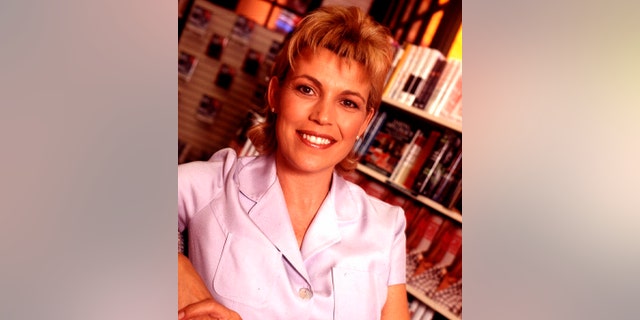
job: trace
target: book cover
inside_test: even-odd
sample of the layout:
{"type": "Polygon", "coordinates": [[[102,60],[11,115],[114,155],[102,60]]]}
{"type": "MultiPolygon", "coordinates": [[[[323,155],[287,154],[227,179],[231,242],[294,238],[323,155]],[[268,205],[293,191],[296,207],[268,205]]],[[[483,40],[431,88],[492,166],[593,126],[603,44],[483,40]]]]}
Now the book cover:
{"type": "Polygon", "coordinates": [[[404,47],[403,54],[393,72],[383,92],[383,97],[393,98],[393,93],[399,85],[400,80],[401,76],[405,73],[410,58],[414,52],[418,47],[409,43],[405,43],[404,47]]]}
{"type": "Polygon", "coordinates": [[[405,235],[408,236],[411,230],[411,226],[415,225],[421,214],[421,212],[425,207],[421,204],[417,204],[413,201],[409,201],[405,203],[403,207],[405,215],[406,222],[405,235]]]}
{"type": "Polygon", "coordinates": [[[216,77],[215,83],[217,86],[227,90],[229,89],[232,83],[235,76],[235,71],[232,67],[227,64],[222,64],[220,67],[216,77]]]}
{"type": "Polygon", "coordinates": [[[411,189],[416,192],[424,195],[432,186],[436,185],[443,171],[443,166],[447,166],[454,156],[452,149],[459,147],[461,144],[461,140],[456,133],[451,132],[447,132],[437,141],[433,151],[426,160],[411,189]]]}
{"type": "MultiPolygon", "coordinates": [[[[462,149],[460,136],[454,135],[448,148],[443,152],[442,156],[438,162],[434,163],[430,171],[431,176],[426,182],[426,183],[421,194],[431,199],[435,195],[438,185],[442,182],[443,178],[447,172],[447,169],[451,167],[456,159],[456,155],[460,154],[459,162],[457,167],[452,170],[461,170],[461,149],[462,149]]],[[[452,172],[451,180],[454,181],[456,172],[452,172]]]]}
{"type": "Polygon", "coordinates": [[[380,129],[374,137],[372,142],[362,159],[363,164],[371,168],[388,177],[391,175],[402,156],[406,146],[411,142],[416,132],[415,125],[408,121],[409,120],[396,115],[388,114],[385,121],[380,129]]]}
{"type": "Polygon", "coordinates": [[[436,74],[440,68],[438,62],[445,59],[443,55],[440,51],[433,49],[429,49],[430,53],[429,57],[420,73],[419,80],[414,85],[411,89],[409,99],[405,104],[410,106],[414,106],[415,101],[419,98],[419,96],[426,86],[430,84],[429,80],[435,70],[436,74]]]}
{"type": "Polygon", "coordinates": [[[462,177],[462,152],[461,147],[456,154],[455,159],[447,169],[435,188],[432,193],[428,195],[431,199],[447,207],[451,201],[454,192],[460,181],[462,177]]]}
{"type": "Polygon", "coordinates": [[[198,59],[193,55],[183,51],[179,52],[178,65],[178,72],[179,78],[188,81],[190,80],[198,63],[198,59]]]}
{"type": "Polygon", "coordinates": [[[260,68],[261,62],[262,64],[263,57],[261,53],[253,49],[249,48],[245,56],[242,66],[242,71],[246,74],[253,76],[257,75],[260,68]]]}
{"type": "Polygon", "coordinates": [[[421,109],[427,109],[428,107],[427,103],[434,90],[436,85],[440,78],[443,70],[446,65],[446,60],[440,57],[435,62],[421,90],[417,95],[412,105],[421,109]]]}
{"type": "Polygon", "coordinates": [[[429,132],[427,138],[423,137],[417,142],[420,146],[420,149],[417,155],[413,165],[411,167],[403,184],[404,187],[411,191],[415,183],[416,179],[419,175],[425,163],[429,157],[431,155],[436,144],[442,134],[439,130],[434,129],[429,132]]]}
{"type": "Polygon", "coordinates": [[[216,116],[219,112],[222,107],[222,103],[218,100],[210,96],[205,94],[201,99],[198,107],[196,111],[196,118],[201,121],[208,124],[212,124],[214,121],[216,116]]]}
{"type": "Polygon", "coordinates": [[[394,58],[393,58],[391,66],[386,76],[384,83],[388,84],[395,70],[404,54],[405,48],[401,46],[397,43],[394,40],[393,48],[394,46],[394,58]]]}
{"type": "Polygon", "coordinates": [[[460,67],[460,61],[453,59],[447,59],[446,64],[442,71],[440,78],[434,88],[433,92],[424,106],[429,106],[427,109],[428,111],[431,106],[434,106],[438,104],[442,98],[442,97],[449,88],[452,82],[452,79],[457,72],[460,67]]]}
{"type": "Polygon", "coordinates": [[[386,119],[387,114],[383,111],[378,111],[368,126],[363,137],[359,140],[358,140],[354,146],[354,149],[357,157],[359,158],[363,157],[372,143],[375,136],[380,129],[382,125],[386,119]]]}
{"type": "Polygon", "coordinates": [[[420,237],[417,239],[417,243],[415,243],[415,246],[410,253],[419,252],[423,252],[427,251],[430,247],[437,233],[444,221],[442,217],[438,215],[431,215],[425,225],[423,229],[416,230],[421,233],[420,237]]]}
{"type": "Polygon", "coordinates": [[[405,84],[410,76],[412,70],[414,70],[420,57],[419,52],[421,47],[414,45],[410,45],[408,52],[409,54],[407,58],[399,67],[401,67],[400,72],[394,84],[389,96],[391,99],[398,100],[405,84]]]}
{"type": "Polygon", "coordinates": [[[453,82],[450,90],[445,94],[433,113],[436,116],[446,118],[450,118],[459,101],[461,101],[462,97],[462,79],[461,74],[458,73],[453,80],[453,82]]]}
{"type": "Polygon", "coordinates": [[[206,9],[198,5],[195,5],[192,10],[187,21],[187,28],[195,33],[202,35],[206,33],[210,24],[212,16],[212,11],[206,9]]]}
{"type": "Polygon", "coordinates": [[[364,182],[360,185],[367,194],[371,196],[381,200],[385,198],[390,191],[389,190],[385,185],[375,180],[369,179],[365,180],[362,181],[364,182]]]}
{"type": "Polygon", "coordinates": [[[416,159],[421,147],[420,144],[423,141],[424,137],[421,130],[417,129],[415,134],[413,138],[409,144],[405,146],[404,150],[402,151],[403,155],[396,166],[389,179],[390,181],[399,186],[402,186],[404,182],[407,178],[408,174],[416,159]]]}
{"type": "Polygon", "coordinates": [[[456,257],[462,246],[462,229],[458,227],[454,227],[450,232],[451,238],[449,242],[446,247],[447,248],[441,260],[436,265],[442,267],[447,267],[451,265],[454,261],[456,257]]]}
{"type": "Polygon", "coordinates": [[[429,49],[425,47],[419,46],[416,51],[416,55],[411,65],[407,71],[408,76],[404,82],[401,86],[395,98],[398,102],[405,103],[409,100],[410,91],[414,84],[418,79],[420,75],[421,70],[427,62],[430,53],[429,49]]]}
{"type": "Polygon", "coordinates": [[[227,37],[217,34],[213,34],[208,44],[206,54],[208,56],[217,60],[220,60],[224,49],[228,41],[227,37]]]}

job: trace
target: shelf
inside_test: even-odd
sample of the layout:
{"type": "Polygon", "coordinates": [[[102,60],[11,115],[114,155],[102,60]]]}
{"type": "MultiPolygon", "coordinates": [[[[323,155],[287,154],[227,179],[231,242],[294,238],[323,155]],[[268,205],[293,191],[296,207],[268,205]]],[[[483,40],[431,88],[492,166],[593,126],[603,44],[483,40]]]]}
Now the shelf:
{"type": "Polygon", "coordinates": [[[419,300],[438,313],[444,316],[448,319],[453,320],[460,320],[462,318],[452,313],[450,310],[436,302],[417,289],[406,283],[406,289],[409,294],[419,300]]]}
{"type": "Polygon", "coordinates": [[[396,108],[418,116],[429,121],[459,132],[462,132],[462,124],[455,122],[439,117],[430,114],[424,110],[410,106],[406,105],[403,103],[389,98],[383,97],[382,101],[396,108]]]}
{"type": "Polygon", "coordinates": [[[453,211],[430,199],[426,197],[419,195],[415,195],[410,191],[403,187],[393,183],[389,181],[388,177],[362,164],[358,163],[357,170],[395,189],[429,207],[436,210],[444,215],[461,223],[462,223],[462,215],[455,211],[453,211]]]}

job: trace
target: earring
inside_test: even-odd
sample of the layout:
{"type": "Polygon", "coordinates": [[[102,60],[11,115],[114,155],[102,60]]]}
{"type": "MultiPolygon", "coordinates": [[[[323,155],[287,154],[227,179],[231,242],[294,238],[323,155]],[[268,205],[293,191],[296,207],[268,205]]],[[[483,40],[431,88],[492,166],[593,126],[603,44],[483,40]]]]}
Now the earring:
{"type": "Polygon", "coordinates": [[[270,110],[272,113],[275,113],[275,110],[272,106],[270,110]]]}
{"type": "Polygon", "coordinates": [[[360,140],[360,136],[359,135],[356,137],[356,141],[360,140]]]}

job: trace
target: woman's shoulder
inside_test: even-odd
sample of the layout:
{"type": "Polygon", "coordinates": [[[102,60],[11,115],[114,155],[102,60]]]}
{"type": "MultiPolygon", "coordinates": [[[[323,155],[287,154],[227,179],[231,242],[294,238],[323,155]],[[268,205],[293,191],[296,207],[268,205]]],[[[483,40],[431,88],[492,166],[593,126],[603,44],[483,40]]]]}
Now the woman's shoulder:
{"type": "Polygon", "coordinates": [[[216,152],[206,161],[194,161],[178,165],[178,172],[179,178],[184,176],[193,177],[200,177],[204,178],[208,176],[212,176],[227,172],[234,166],[238,159],[236,152],[230,148],[225,148],[216,152]]]}
{"type": "Polygon", "coordinates": [[[237,166],[240,162],[240,159],[232,148],[225,148],[216,152],[206,161],[194,161],[178,165],[178,185],[179,191],[184,190],[203,192],[213,192],[221,188],[225,180],[232,176],[235,171],[237,166]]]}
{"type": "Polygon", "coordinates": [[[390,204],[369,194],[359,185],[345,179],[341,178],[347,188],[352,199],[364,214],[371,214],[377,216],[391,218],[395,219],[397,215],[404,215],[403,209],[398,206],[390,204]]]}

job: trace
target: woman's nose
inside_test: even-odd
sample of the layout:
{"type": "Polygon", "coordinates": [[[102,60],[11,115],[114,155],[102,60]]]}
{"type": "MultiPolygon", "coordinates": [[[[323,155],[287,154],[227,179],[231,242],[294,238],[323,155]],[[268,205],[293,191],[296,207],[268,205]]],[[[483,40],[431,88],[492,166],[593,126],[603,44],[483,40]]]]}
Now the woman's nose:
{"type": "Polygon", "coordinates": [[[332,124],[334,117],[334,111],[329,102],[324,99],[320,99],[314,106],[309,117],[309,120],[313,121],[319,124],[323,125],[332,124]]]}

